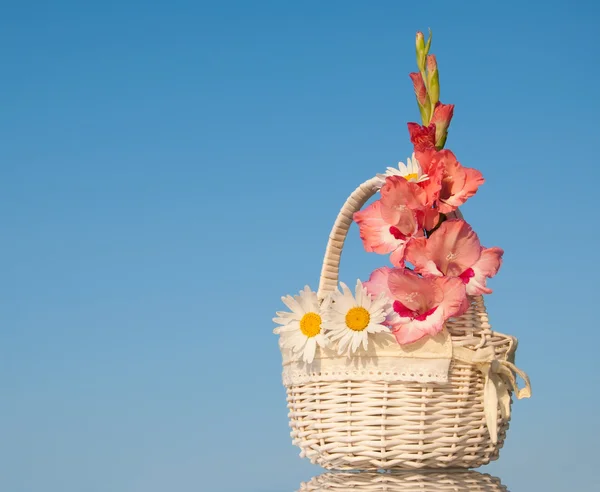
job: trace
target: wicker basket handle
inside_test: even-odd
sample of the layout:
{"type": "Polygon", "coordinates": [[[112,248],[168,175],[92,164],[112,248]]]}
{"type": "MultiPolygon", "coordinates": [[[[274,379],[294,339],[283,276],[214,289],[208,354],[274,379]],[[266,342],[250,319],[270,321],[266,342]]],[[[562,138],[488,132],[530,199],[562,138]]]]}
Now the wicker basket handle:
{"type": "MultiPolygon", "coordinates": [[[[353,222],[353,216],[355,212],[359,211],[370,198],[375,195],[383,183],[383,179],[379,177],[375,177],[366,181],[356,188],[348,198],[339,213],[330,234],[321,271],[318,293],[319,300],[325,299],[326,295],[334,291],[337,287],[339,276],[339,267],[342,249],[350,227],[353,222]]],[[[458,208],[456,211],[448,215],[448,217],[455,218],[463,218],[458,208]]]]}
{"type": "Polygon", "coordinates": [[[340,259],[344,243],[353,220],[354,213],[360,210],[364,205],[379,189],[382,183],[381,178],[375,177],[366,181],[356,188],[348,198],[339,213],[330,234],[321,271],[318,293],[318,298],[323,299],[328,294],[336,289],[339,276],[339,269],[340,259]]]}

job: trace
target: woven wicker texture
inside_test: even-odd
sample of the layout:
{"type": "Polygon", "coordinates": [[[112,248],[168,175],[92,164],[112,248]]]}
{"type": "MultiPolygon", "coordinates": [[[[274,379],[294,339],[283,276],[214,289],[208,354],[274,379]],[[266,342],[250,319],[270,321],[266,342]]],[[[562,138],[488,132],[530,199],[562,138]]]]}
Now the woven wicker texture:
{"type": "MultiPolygon", "coordinates": [[[[471,468],[480,466],[497,458],[508,427],[508,420],[498,411],[497,442],[493,443],[486,421],[484,410],[484,376],[475,365],[452,360],[448,383],[416,383],[351,380],[314,382],[286,386],[292,440],[301,450],[300,455],[327,469],[350,470],[444,468],[471,468]]],[[[471,306],[460,318],[449,320],[446,325],[454,344],[470,348],[493,347],[498,358],[513,360],[517,340],[491,331],[483,299],[479,296],[470,298],[471,306]]],[[[338,216],[330,236],[322,269],[318,294],[322,298],[337,287],[341,252],[354,214],[378,191],[381,181],[375,177],[359,186],[348,199],[338,216]]],[[[461,490],[440,488],[434,490],[461,490]]]]}
{"type": "Polygon", "coordinates": [[[339,492],[361,491],[380,492],[474,492],[507,492],[507,488],[502,485],[499,479],[486,474],[470,471],[468,472],[420,472],[388,473],[329,473],[316,477],[309,482],[301,484],[299,492],[320,491],[327,490],[339,492]]]}

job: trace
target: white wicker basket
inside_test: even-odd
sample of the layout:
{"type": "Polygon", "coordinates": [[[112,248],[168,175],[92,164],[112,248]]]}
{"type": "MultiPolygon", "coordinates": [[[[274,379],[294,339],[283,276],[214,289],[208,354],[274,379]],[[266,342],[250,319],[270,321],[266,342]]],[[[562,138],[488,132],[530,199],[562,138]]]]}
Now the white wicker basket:
{"type": "MultiPolygon", "coordinates": [[[[517,397],[527,397],[530,391],[528,378],[513,365],[517,339],[491,331],[483,299],[479,296],[470,298],[470,309],[457,319],[451,319],[446,325],[454,350],[447,379],[445,383],[396,381],[389,375],[380,379],[353,374],[343,377],[311,373],[310,378],[300,382],[284,377],[293,443],[300,447],[302,456],[327,469],[348,470],[443,468],[471,468],[485,464],[496,458],[504,440],[510,417],[511,396],[516,389],[515,372],[526,380],[526,388],[517,392],[517,397]]],[[[330,236],[322,269],[318,294],[320,299],[337,288],[340,256],[353,216],[379,189],[381,181],[374,177],[360,186],[352,193],[339,213],[330,236]]],[[[377,374],[378,366],[376,359],[371,364],[371,374],[377,374]]]]}
{"type": "Polygon", "coordinates": [[[299,492],[321,491],[350,492],[362,491],[369,492],[481,492],[507,492],[507,489],[498,478],[472,471],[465,472],[414,472],[392,473],[328,473],[314,478],[309,482],[301,484],[299,492]]]}

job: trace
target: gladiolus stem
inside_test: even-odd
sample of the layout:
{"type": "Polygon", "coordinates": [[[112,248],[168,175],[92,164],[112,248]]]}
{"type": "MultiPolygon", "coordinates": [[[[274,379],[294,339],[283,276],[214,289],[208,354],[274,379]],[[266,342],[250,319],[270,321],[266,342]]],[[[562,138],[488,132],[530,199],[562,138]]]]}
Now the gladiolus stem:
{"type": "Polygon", "coordinates": [[[447,220],[447,216],[444,214],[440,213],[439,219],[438,223],[434,226],[434,228],[429,231],[425,231],[427,237],[429,237],[440,227],[443,222],[447,220]]]}

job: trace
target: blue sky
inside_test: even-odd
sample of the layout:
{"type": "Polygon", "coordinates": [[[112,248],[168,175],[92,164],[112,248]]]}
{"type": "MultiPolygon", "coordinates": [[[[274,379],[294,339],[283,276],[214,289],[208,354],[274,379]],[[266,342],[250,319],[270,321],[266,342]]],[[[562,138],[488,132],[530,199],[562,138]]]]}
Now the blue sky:
{"type": "MultiPolygon", "coordinates": [[[[505,248],[505,262],[487,301],[493,326],[520,339],[518,363],[533,378],[534,398],[515,403],[513,423],[501,460],[484,470],[501,477],[510,490],[594,490],[600,482],[595,469],[600,428],[596,415],[600,400],[598,306],[598,164],[599,10],[594,2],[421,2],[212,2],[59,1],[4,3],[0,20],[0,50],[4,73],[0,81],[0,233],[2,237],[0,299],[0,489],[13,492],[44,492],[290,491],[321,471],[300,459],[290,443],[278,350],[271,319],[281,307],[280,296],[316,284],[329,229],[346,196],[361,182],[411,154],[405,123],[419,118],[408,73],[414,70],[414,32],[432,27],[440,73],[442,101],[457,105],[447,145],[466,166],[479,168],[488,181],[463,210],[485,245],[505,248]]],[[[387,260],[363,252],[356,228],[352,229],[343,258],[341,279],[351,284],[387,260]]]]}

